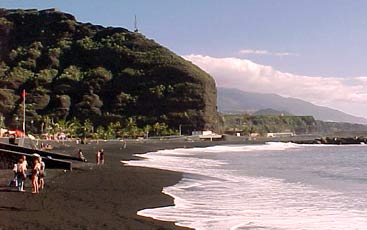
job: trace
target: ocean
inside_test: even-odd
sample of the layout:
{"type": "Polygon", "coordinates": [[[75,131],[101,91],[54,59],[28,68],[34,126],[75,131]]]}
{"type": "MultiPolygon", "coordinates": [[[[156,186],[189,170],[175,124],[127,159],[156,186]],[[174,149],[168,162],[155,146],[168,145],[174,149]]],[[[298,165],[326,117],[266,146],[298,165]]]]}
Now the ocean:
{"type": "Polygon", "coordinates": [[[174,197],[174,206],[138,211],[139,215],[152,217],[159,220],[173,221],[180,226],[185,226],[205,230],[213,229],[248,230],[346,230],[367,229],[367,145],[345,145],[341,146],[323,145],[300,145],[289,143],[274,143],[259,145],[224,145],[202,148],[164,150],[141,155],[145,160],[128,162],[129,165],[143,166],[183,172],[183,179],[176,185],[164,188],[163,192],[174,197]]]}

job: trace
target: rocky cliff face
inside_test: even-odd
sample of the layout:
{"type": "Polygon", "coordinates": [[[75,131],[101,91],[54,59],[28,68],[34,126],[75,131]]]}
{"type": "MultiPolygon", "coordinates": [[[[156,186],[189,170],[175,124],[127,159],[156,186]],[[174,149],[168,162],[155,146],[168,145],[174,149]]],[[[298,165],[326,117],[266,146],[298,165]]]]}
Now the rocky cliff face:
{"type": "Polygon", "coordinates": [[[46,116],[57,119],[91,119],[95,125],[105,125],[112,121],[119,121],[123,123],[129,118],[134,118],[138,125],[153,124],[157,122],[164,122],[176,130],[180,124],[183,130],[198,130],[206,128],[216,129],[218,117],[216,109],[216,89],[214,80],[204,71],[139,33],[134,33],[122,28],[105,27],[79,22],[71,15],[55,10],[9,10],[1,9],[0,14],[0,113],[6,117],[6,122],[15,126],[15,116],[21,117],[21,89],[27,89],[27,117],[39,125],[46,116]]]}

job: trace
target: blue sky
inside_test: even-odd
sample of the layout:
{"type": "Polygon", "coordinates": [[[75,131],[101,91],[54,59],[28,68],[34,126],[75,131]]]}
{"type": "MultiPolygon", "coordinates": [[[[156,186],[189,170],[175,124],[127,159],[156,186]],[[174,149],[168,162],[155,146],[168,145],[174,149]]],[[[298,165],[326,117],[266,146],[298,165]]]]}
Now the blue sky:
{"type": "Polygon", "coordinates": [[[362,99],[367,93],[366,79],[367,73],[366,57],[367,51],[367,1],[326,0],[200,0],[64,0],[1,0],[0,8],[35,8],[39,9],[54,8],[73,14],[78,21],[104,25],[122,27],[133,30],[135,14],[138,18],[138,26],[141,33],[197,64],[211,74],[221,86],[231,86],[223,83],[227,76],[234,73],[254,76],[254,72],[233,70],[234,63],[241,63],[242,67],[257,71],[271,68],[267,79],[263,79],[262,84],[274,80],[287,87],[260,86],[256,88],[246,77],[241,78],[245,86],[239,89],[270,93],[277,93],[284,96],[297,97],[321,105],[332,107],[350,113],[367,117],[367,111],[361,108],[362,103],[367,102],[362,99]],[[323,89],[309,84],[313,81],[326,85],[331,82],[333,86],[322,95],[323,89]],[[208,65],[214,61],[228,64],[219,70],[208,65]],[[333,93],[336,95],[332,100],[320,99],[333,93]],[[344,94],[349,99],[342,103],[339,97],[344,94]],[[294,87],[297,92],[288,92],[287,88],[294,87]],[[303,94],[296,93],[307,87],[303,94]],[[285,83],[283,75],[290,78],[285,83]],[[229,65],[228,58],[232,58],[229,65]]]}
{"type": "Polygon", "coordinates": [[[356,76],[367,75],[367,65],[365,65],[365,57],[367,53],[367,15],[365,11],[367,7],[367,1],[313,0],[210,0],[105,0],[101,1],[91,0],[1,0],[0,7],[8,8],[36,8],[41,9],[55,7],[61,10],[74,14],[79,21],[100,24],[107,26],[117,26],[133,29],[134,13],[138,18],[138,26],[142,33],[181,55],[196,54],[204,54],[217,57],[225,57],[232,56],[248,58],[259,63],[272,66],[286,72],[319,76],[356,76]],[[290,56],[256,55],[241,55],[237,52],[242,49],[261,50],[297,54],[290,56]]]}

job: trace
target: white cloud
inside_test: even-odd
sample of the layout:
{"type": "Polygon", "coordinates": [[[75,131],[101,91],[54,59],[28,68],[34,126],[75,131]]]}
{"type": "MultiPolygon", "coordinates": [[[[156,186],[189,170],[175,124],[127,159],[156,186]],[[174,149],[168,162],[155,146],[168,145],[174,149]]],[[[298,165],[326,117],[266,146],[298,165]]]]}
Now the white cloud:
{"type": "Polygon", "coordinates": [[[367,102],[367,77],[347,77],[343,78],[333,77],[316,77],[306,76],[282,72],[277,70],[270,66],[266,66],[258,64],[246,59],[232,58],[218,58],[200,55],[187,55],[183,57],[192,62],[213,76],[216,81],[217,86],[221,87],[236,88],[245,91],[267,93],[275,93],[284,96],[298,98],[320,105],[326,106],[337,109],[356,115],[367,117],[367,110],[364,109],[367,102]]]}
{"type": "Polygon", "coordinates": [[[265,50],[259,50],[247,49],[243,49],[239,51],[239,54],[247,54],[262,55],[277,56],[281,57],[288,56],[299,56],[298,54],[287,52],[272,52],[265,50]]]}

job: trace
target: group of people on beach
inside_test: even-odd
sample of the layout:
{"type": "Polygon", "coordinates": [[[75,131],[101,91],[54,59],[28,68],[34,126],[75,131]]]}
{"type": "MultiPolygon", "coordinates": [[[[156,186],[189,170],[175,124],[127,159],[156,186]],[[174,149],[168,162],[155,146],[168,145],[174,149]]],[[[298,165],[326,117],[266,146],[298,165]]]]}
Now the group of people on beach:
{"type": "Polygon", "coordinates": [[[28,172],[28,168],[29,166],[25,155],[22,156],[14,166],[13,170],[14,174],[14,177],[13,182],[15,182],[15,185],[20,192],[25,192],[24,186],[26,178],[30,178],[32,183],[32,193],[36,194],[37,193],[44,188],[45,182],[44,183],[45,169],[45,164],[42,160],[42,157],[38,154],[33,154],[34,159],[31,171],[32,172],[28,172]]]}
{"type": "MultiPolygon", "coordinates": [[[[96,152],[95,158],[96,156],[96,164],[100,165],[104,164],[105,160],[105,157],[104,150],[105,149],[101,148],[96,152]]],[[[87,160],[84,155],[82,149],[78,149],[77,155],[79,159],[85,162],[87,162],[87,160]]]]}

